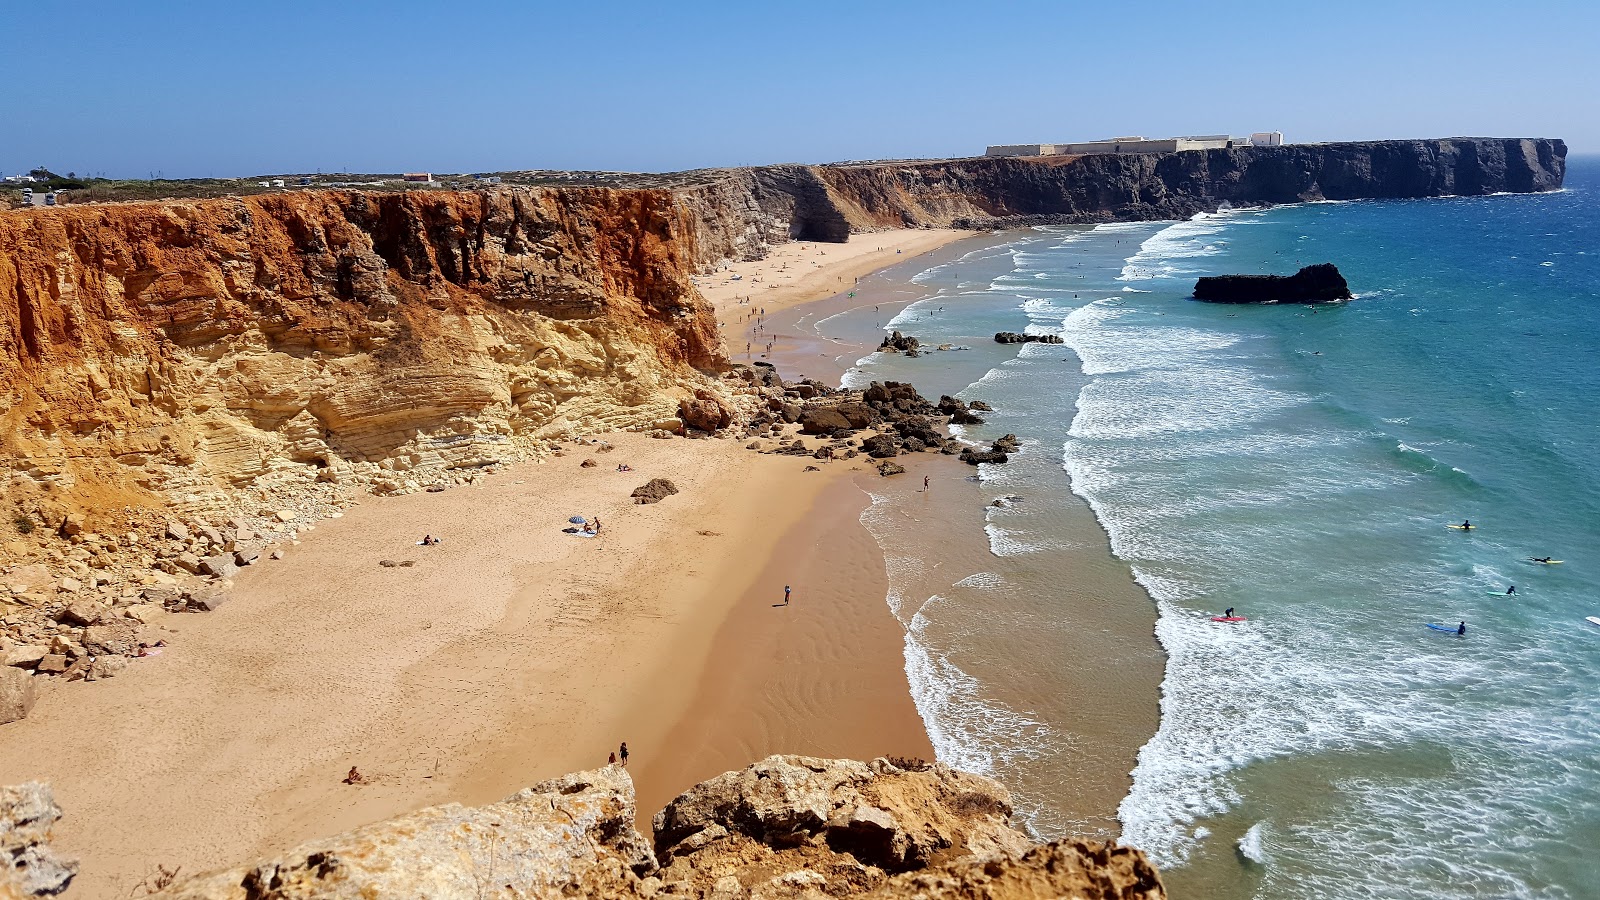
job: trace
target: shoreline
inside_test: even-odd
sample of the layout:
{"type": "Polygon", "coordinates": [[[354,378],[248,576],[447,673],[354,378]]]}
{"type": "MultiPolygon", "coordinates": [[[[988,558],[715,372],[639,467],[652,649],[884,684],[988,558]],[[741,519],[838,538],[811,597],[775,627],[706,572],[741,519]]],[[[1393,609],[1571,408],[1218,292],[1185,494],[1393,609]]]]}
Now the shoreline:
{"type": "MultiPolygon", "coordinates": [[[[971,484],[966,478],[977,470],[946,460],[930,461],[937,483],[931,496],[920,493],[915,478],[877,481],[873,492],[892,501],[892,515],[878,519],[910,532],[906,540],[887,533],[877,535],[883,552],[904,561],[921,557],[929,578],[902,578],[893,590],[908,608],[897,611],[903,630],[915,633],[914,616],[925,599],[950,596],[955,578],[934,576],[933,570],[966,566],[962,573],[1004,572],[1061,604],[1057,615],[1077,625],[1038,648],[1063,657],[1048,675],[1037,671],[1038,685],[1018,683],[1003,666],[971,670],[991,696],[1004,695],[1020,709],[1054,709],[1073,750],[1054,759],[1055,777],[1021,769],[1003,778],[1019,796],[1019,810],[1052,806],[1066,818],[1041,819],[1042,827],[1080,836],[1120,835],[1119,806],[1131,787],[1139,751],[1159,729],[1161,688],[1167,655],[1154,634],[1158,613],[1155,601],[1112,550],[1109,534],[1089,504],[1075,492],[1049,447],[1041,445],[971,484]],[[985,514],[995,496],[1012,492],[991,486],[991,482],[1031,494],[1045,484],[1060,486],[1062,507],[1048,539],[1063,542],[1052,561],[1063,569],[1055,578],[1035,571],[1033,564],[998,557],[992,548],[985,514]]],[[[770,359],[783,371],[809,374],[835,384],[856,371],[866,378],[909,381],[927,396],[958,393],[984,371],[965,355],[934,352],[923,360],[873,356],[885,325],[911,305],[940,293],[941,275],[924,284],[909,281],[920,272],[947,266],[961,258],[960,273],[980,272],[985,249],[1014,241],[1017,233],[996,236],[980,234],[925,254],[905,269],[892,265],[862,280],[853,298],[846,292],[769,313],[766,324],[777,345],[770,359]],[[856,367],[864,356],[888,366],[856,367]]],[[[924,683],[913,689],[924,716],[948,715],[947,685],[924,683]]],[[[946,761],[987,758],[988,752],[946,729],[939,747],[946,761]]],[[[955,304],[971,283],[951,281],[955,304]]],[[[991,602],[969,595],[968,602],[991,602]]]]}
{"type": "MultiPolygon", "coordinates": [[[[153,624],[174,636],[161,656],[141,660],[114,681],[47,684],[31,716],[5,730],[0,766],[12,778],[49,780],[68,815],[57,828],[57,847],[83,860],[75,897],[122,897],[160,864],[192,873],[250,861],[264,853],[441,802],[493,802],[542,778],[601,765],[620,740],[630,742],[644,817],[698,781],[774,752],[815,752],[854,758],[934,755],[900,666],[900,628],[882,604],[883,558],[857,519],[866,496],[852,483],[866,463],[756,454],[737,440],[658,441],[641,434],[615,434],[611,454],[592,444],[563,444],[561,454],[505,467],[489,479],[437,493],[365,498],[286,548],[285,558],[241,570],[220,610],[202,615],[164,615],[153,624]],[[682,492],[656,505],[634,506],[626,492],[656,475],[673,479],[682,492]],[[570,514],[600,515],[604,534],[588,541],[559,532],[570,514]],[[800,583],[791,609],[769,608],[779,579],[800,583]],[[440,547],[415,546],[423,532],[444,536],[440,547]],[[341,783],[351,766],[364,775],[360,786],[341,783]],[[779,652],[734,652],[758,643],[779,652]],[[799,558],[779,550],[798,544],[807,550],[799,558]],[[696,721],[709,729],[691,740],[696,721]]],[[[814,289],[799,283],[790,299],[814,289]]]]}
{"type": "MultiPolygon", "coordinates": [[[[884,547],[863,521],[874,492],[909,493],[924,470],[957,482],[965,468],[943,458],[906,457],[907,477],[882,481],[863,458],[827,462],[750,452],[742,440],[657,441],[642,434],[616,434],[609,454],[594,443],[563,443],[561,454],[505,467],[490,479],[438,493],[365,498],[273,561],[241,571],[225,606],[208,615],[168,615],[154,624],[180,635],[164,653],[108,683],[50,685],[30,718],[9,728],[0,749],[0,770],[51,781],[68,816],[58,828],[58,846],[84,860],[75,897],[121,897],[159,864],[192,873],[250,861],[264,853],[440,802],[493,802],[542,778],[601,765],[620,740],[629,741],[642,821],[692,784],[776,752],[868,759],[881,755],[934,758],[934,746],[906,670],[908,617],[885,603],[892,587],[884,547]],[[634,506],[626,492],[657,475],[675,480],[682,492],[656,505],[634,506]],[[606,525],[596,540],[575,539],[559,532],[572,514],[598,515],[606,525]],[[445,536],[440,547],[414,546],[423,532],[445,536]],[[792,605],[775,607],[785,583],[796,587],[792,605]],[[352,766],[365,777],[359,786],[340,783],[352,766]],[[380,559],[413,560],[414,566],[379,567],[380,559]]],[[[872,249],[771,291],[767,315],[803,315],[841,297],[825,278],[860,280],[973,234],[867,234],[872,249]],[[896,247],[901,237],[927,246],[881,265],[876,246],[896,247]]],[[[941,490],[927,512],[938,522],[952,509],[972,516],[975,494],[941,490]]]]}

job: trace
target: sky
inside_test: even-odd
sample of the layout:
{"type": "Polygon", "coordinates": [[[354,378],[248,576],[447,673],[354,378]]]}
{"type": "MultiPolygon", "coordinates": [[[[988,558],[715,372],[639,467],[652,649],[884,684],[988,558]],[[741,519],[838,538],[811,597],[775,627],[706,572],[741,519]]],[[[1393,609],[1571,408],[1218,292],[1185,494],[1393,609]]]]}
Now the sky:
{"type": "Polygon", "coordinates": [[[273,173],[429,171],[451,173],[541,168],[664,171],[727,165],[977,155],[989,144],[1279,130],[1292,142],[1471,135],[1563,137],[1576,154],[1600,150],[1600,1],[1553,0],[1527,6],[1483,1],[1205,2],[1039,0],[1035,2],[659,2],[375,3],[50,0],[14,9],[0,56],[0,173],[39,167],[114,177],[234,177],[273,173]]]}

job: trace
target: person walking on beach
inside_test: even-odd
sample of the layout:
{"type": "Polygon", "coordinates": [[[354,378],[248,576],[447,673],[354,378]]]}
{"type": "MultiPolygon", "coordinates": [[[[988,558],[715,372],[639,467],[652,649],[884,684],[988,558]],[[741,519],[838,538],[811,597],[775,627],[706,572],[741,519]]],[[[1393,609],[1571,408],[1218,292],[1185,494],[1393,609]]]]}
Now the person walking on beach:
{"type": "Polygon", "coordinates": [[[619,752],[621,764],[624,768],[628,765],[629,751],[625,741],[621,743],[619,752]]]}
{"type": "Polygon", "coordinates": [[[923,483],[923,491],[925,492],[929,491],[930,487],[930,477],[925,475],[923,483]]]}
{"type": "Polygon", "coordinates": [[[617,762],[617,755],[615,751],[614,751],[609,754],[608,765],[615,765],[617,762]]]}
{"type": "Polygon", "coordinates": [[[784,589],[784,593],[785,597],[784,604],[786,606],[790,604],[791,586],[786,585],[784,589]]]}

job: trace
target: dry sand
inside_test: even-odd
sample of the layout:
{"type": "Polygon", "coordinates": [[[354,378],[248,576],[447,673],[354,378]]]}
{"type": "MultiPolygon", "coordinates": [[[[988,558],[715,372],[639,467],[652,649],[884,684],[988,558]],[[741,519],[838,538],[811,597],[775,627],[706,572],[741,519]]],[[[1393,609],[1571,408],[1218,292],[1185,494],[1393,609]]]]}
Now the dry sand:
{"type": "MultiPolygon", "coordinates": [[[[396,498],[372,498],[310,532],[281,560],[248,568],[237,577],[230,602],[213,614],[169,616],[156,625],[171,644],[160,657],[134,661],[126,675],[96,683],[50,683],[30,717],[0,731],[0,782],[48,779],[66,812],[56,844],[84,862],[71,897],[125,897],[161,865],[195,871],[238,864],[298,842],[440,802],[490,803],[544,777],[602,764],[620,740],[629,742],[644,817],[694,782],[777,751],[866,758],[883,754],[932,757],[901,667],[903,632],[886,608],[883,557],[857,519],[866,497],[851,481],[875,475],[861,463],[754,454],[735,441],[657,441],[638,435],[608,435],[614,453],[571,444],[563,457],[509,467],[476,485],[396,498]],[[654,505],[634,506],[627,493],[656,475],[674,480],[682,492],[654,505]],[[572,514],[597,515],[605,525],[598,539],[574,538],[559,531],[572,514]],[[415,545],[424,532],[445,538],[437,548],[415,545]],[[354,765],[368,783],[340,783],[354,765]],[[380,567],[381,559],[414,560],[411,567],[380,567]],[[785,583],[796,588],[792,604],[780,607],[785,583]]],[[[835,284],[962,236],[960,232],[912,232],[862,236],[796,278],[811,243],[783,247],[767,308],[833,293],[835,284]]]]}

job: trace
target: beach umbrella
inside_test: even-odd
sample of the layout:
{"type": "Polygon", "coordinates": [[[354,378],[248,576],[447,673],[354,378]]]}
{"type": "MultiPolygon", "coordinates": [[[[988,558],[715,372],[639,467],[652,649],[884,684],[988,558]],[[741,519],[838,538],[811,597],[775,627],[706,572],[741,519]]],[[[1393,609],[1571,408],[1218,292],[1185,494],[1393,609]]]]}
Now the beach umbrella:
{"type": "Polygon", "coordinates": [[[586,524],[587,520],[582,515],[574,515],[567,520],[573,524],[586,524]]]}

